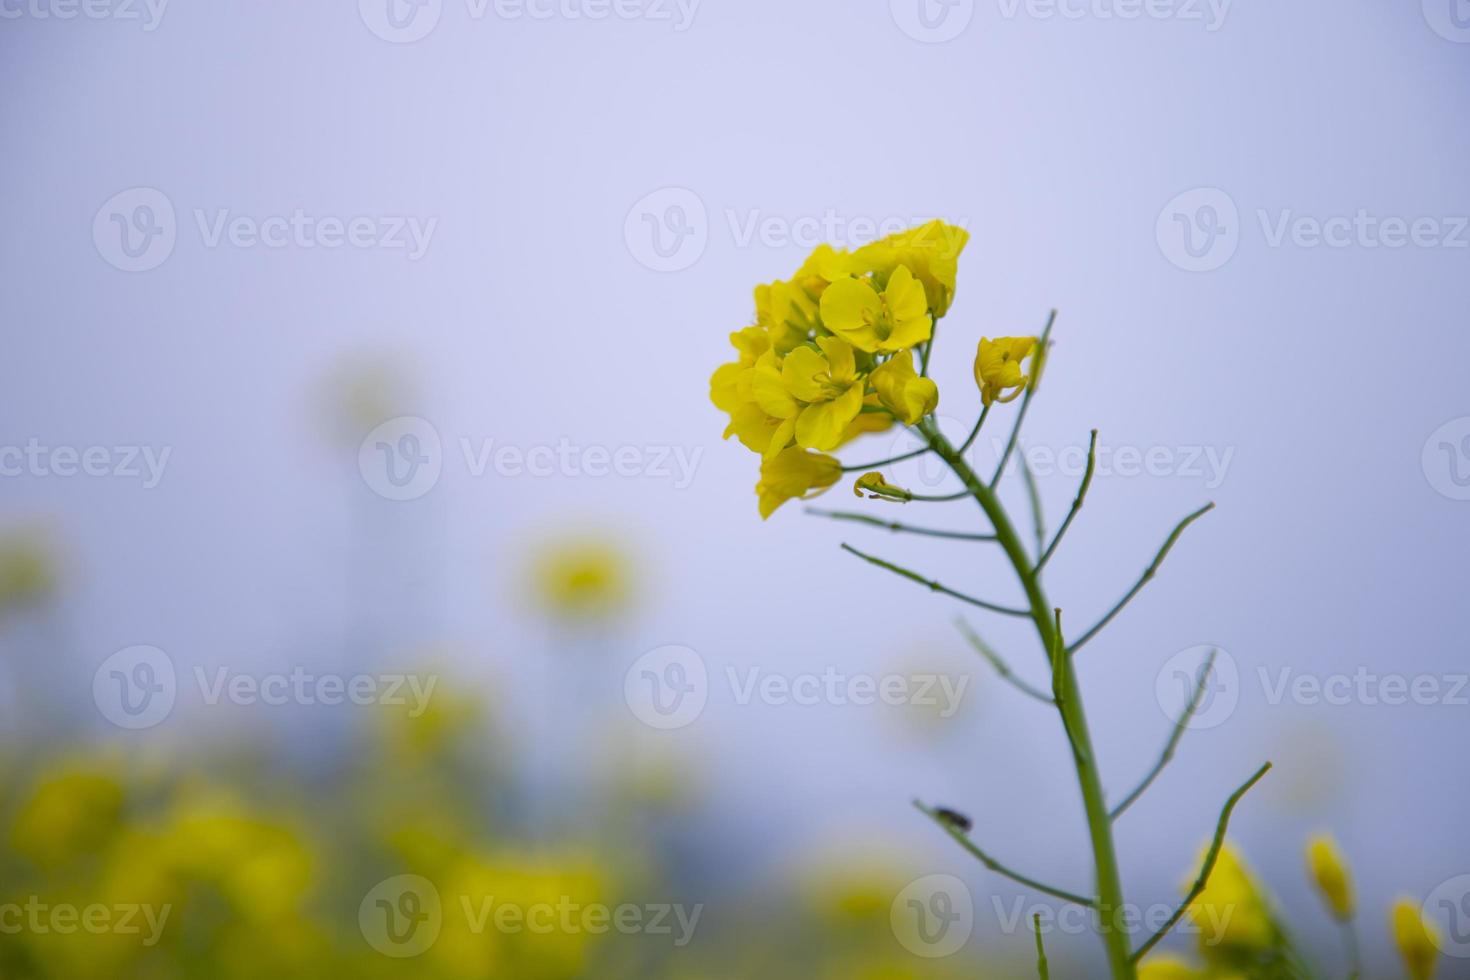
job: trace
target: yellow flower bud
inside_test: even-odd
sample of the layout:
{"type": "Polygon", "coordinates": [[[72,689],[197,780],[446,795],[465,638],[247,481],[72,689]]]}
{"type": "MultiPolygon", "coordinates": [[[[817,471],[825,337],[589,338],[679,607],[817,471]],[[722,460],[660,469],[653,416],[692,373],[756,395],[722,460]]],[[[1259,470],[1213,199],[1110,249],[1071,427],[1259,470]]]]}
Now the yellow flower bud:
{"type": "Polygon", "coordinates": [[[1309,871],[1331,914],[1340,921],[1346,921],[1352,918],[1355,912],[1355,897],[1349,869],[1346,862],[1333,839],[1326,835],[1317,835],[1309,841],[1306,853],[1309,871]]]}
{"type": "Polygon", "coordinates": [[[1391,921],[1395,942],[1411,980],[1428,980],[1432,977],[1438,958],[1434,927],[1423,918],[1418,904],[1409,899],[1400,899],[1394,904],[1391,915],[1391,921]]]}
{"type": "Polygon", "coordinates": [[[898,502],[906,502],[912,499],[912,495],[910,491],[888,484],[885,478],[881,472],[874,471],[862,475],[854,482],[854,494],[860,498],[866,495],[871,499],[882,499],[898,502]]]}

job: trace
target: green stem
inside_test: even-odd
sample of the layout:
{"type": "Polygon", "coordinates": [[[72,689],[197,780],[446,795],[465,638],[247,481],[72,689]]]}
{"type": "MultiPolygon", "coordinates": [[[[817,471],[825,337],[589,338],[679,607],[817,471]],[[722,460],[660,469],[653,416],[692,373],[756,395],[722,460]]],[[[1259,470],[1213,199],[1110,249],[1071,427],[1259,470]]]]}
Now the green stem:
{"type": "Polygon", "coordinates": [[[1242,797],[1273,767],[1269,760],[1230,796],[1221,812],[1213,839],[1202,863],[1200,873],[1183,901],[1166,923],[1143,943],[1133,955],[1133,961],[1137,962],[1147,955],[1183,917],[1200,894],[1204,891],[1224,843],[1231,814],[1242,797]]]}
{"type": "Polygon", "coordinates": [[[1212,650],[1198,674],[1196,685],[1183,713],[1176,722],[1159,759],[1137,787],[1112,810],[1111,819],[1116,820],[1147,791],[1154,781],[1173,758],[1178,745],[1190,722],[1199,707],[1219,650],[1212,650]]]}
{"type": "Polygon", "coordinates": [[[841,548],[870,563],[937,592],[989,611],[1024,618],[1028,616],[1028,612],[1023,609],[1009,607],[968,596],[903,567],[863,552],[846,543],[842,543],[841,548]]]}
{"type": "Polygon", "coordinates": [[[1049,966],[1044,947],[1040,923],[1040,914],[1033,914],[1033,927],[1037,952],[1037,967],[1039,980],[1049,980],[1049,966]]]}
{"type": "Polygon", "coordinates": [[[1175,527],[1148,567],[1127,593],[1093,626],[1081,637],[1072,644],[1070,652],[1075,653],[1109,624],[1156,575],[1163,562],[1185,529],[1201,517],[1213,510],[1216,505],[1212,502],[1187,516],[1175,527]]]}
{"type": "Polygon", "coordinates": [[[832,519],[859,523],[892,531],[931,537],[970,541],[994,541],[993,535],[917,527],[864,514],[853,512],[824,510],[808,507],[807,513],[832,519]]]}
{"type": "Polygon", "coordinates": [[[928,452],[928,447],[926,446],[912,451],[868,463],[842,466],[841,471],[845,473],[872,470],[920,456],[928,452]]]}
{"type": "Polygon", "coordinates": [[[975,650],[987,660],[1002,679],[1027,696],[1047,704],[1055,704],[1054,696],[1044,693],[1017,676],[1006,661],[978,635],[978,634],[962,616],[957,621],[957,626],[975,650]]]}
{"type": "Polygon", "coordinates": [[[913,805],[937,824],[967,851],[990,870],[1024,886],[1079,906],[1091,908],[1095,905],[1091,898],[1049,885],[1013,870],[996,860],[972,841],[967,834],[939,816],[935,811],[916,800],[913,805]]]}
{"type": "Polygon", "coordinates": [[[1025,590],[1033,623],[1049,660],[1058,648],[1064,653],[1055,660],[1062,675],[1054,679],[1055,690],[1060,694],[1058,709],[1073,748],[1073,756],[1087,820],[1094,859],[1099,930],[1114,980],[1134,980],[1136,974],[1128,933],[1121,927],[1124,899],[1110,816],[1103,791],[1072,658],[1055,627],[1055,614],[1036,575],[1029,556],[997,495],[979,477],[936,427],[926,426],[923,430],[932,448],[961,480],[984,511],[1025,590]]]}

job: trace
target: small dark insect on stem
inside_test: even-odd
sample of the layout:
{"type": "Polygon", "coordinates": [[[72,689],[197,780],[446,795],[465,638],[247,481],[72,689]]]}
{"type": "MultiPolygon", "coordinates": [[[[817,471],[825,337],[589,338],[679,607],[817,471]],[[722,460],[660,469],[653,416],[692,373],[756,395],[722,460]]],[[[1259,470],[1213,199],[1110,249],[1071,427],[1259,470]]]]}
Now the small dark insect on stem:
{"type": "Polygon", "coordinates": [[[938,806],[933,812],[934,817],[946,825],[964,833],[969,833],[973,828],[973,821],[967,816],[953,809],[938,806]]]}

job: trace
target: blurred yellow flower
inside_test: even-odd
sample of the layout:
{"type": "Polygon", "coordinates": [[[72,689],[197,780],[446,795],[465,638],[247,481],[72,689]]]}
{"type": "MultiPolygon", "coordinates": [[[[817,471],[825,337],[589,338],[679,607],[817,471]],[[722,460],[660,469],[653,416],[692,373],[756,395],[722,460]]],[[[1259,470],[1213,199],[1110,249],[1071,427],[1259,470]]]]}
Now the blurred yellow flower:
{"type": "Polygon", "coordinates": [[[1207,959],[1228,958],[1237,954],[1247,954],[1271,949],[1278,944],[1280,934],[1269,904],[1262,890],[1234,847],[1227,843],[1221,850],[1205,888],[1189,907],[1189,915],[1199,931],[1201,950],[1207,959]]]}
{"type": "Polygon", "coordinates": [[[50,547],[41,532],[29,529],[9,531],[0,536],[0,613],[35,603],[43,599],[54,589],[56,582],[56,571],[50,547]]]}
{"type": "Polygon", "coordinates": [[[555,616],[571,620],[603,619],[626,612],[634,596],[634,579],[631,558],[621,546],[609,539],[588,535],[547,542],[535,557],[532,578],[537,596],[543,606],[555,616]]]}
{"type": "Polygon", "coordinates": [[[1151,956],[1138,966],[1137,980],[1200,980],[1208,975],[1201,970],[1197,969],[1181,958],[1167,954],[1151,956]]]}
{"type": "Polygon", "coordinates": [[[1340,921],[1347,921],[1353,917],[1355,910],[1354,891],[1348,866],[1334,840],[1327,834],[1312,837],[1307,846],[1307,863],[1314,883],[1321,893],[1331,914],[1340,921]]]}
{"type": "Polygon", "coordinates": [[[120,826],[125,797],[123,784],[99,765],[80,763],[62,767],[42,777],[30,795],[21,805],[11,830],[11,844],[20,853],[43,867],[51,868],[65,864],[76,858],[100,852],[120,826]]]}
{"type": "Polygon", "coordinates": [[[1436,943],[1436,928],[1423,917],[1418,903],[1409,898],[1402,898],[1395,902],[1391,912],[1391,925],[1395,943],[1411,980],[1430,980],[1435,971],[1439,955],[1436,943]]]}

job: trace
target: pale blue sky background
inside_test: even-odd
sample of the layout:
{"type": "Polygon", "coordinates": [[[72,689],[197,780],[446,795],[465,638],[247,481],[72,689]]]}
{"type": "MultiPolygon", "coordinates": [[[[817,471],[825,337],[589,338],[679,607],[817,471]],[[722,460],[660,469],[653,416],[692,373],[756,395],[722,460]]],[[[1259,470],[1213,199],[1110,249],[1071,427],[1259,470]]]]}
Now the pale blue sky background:
{"type": "MultiPolygon", "coordinates": [[[[702,760],[734,855],[796,855],[847,832],[912,842],[924,870],[962,871],[980,895],[996,888],[907,809],[914,794],[972,812],[979,837],[1040,876],[1082,881],[1085,841],[1055,719],[992,681],[948,629],[955,607],[838,552],[845,539],[987,596],[1012,591],[995,553],[821,523],[791,506],[763,525],[754,511],[755,458],[720,436],[706,381],[750,311],[750,286],[791,272],[806,250],[742,238],[750,220],[948,218],[972,229],[957,300],[935,353],[944,414],[961,430],[977,409],[968,366],[978,336],[1031,331],[1059,307],[1054,363],[1026,432],[1033,447],[1081,446],[1095,425],[1105,445],[1230,453],[1224,477],[1103,475],[1051,572],[1051,591],[1076,625],[1089,622],[1132,582],[1177,519],[1210,498],[1221,507],[1187,535],[1155,583],[1081,659],[1097,741],[1116,794],[1148,766],[1169,728],[1154,695],[1154,674],[1177,650],[1219,643],[1239,664],[1239,707],[1223,725],[1191,734],[1174,767],[1119,828],[1134,899],[1169,901],[1225,796],[1266,756],[1279,766],[1238,814],[1237,835],[1309,935],[1327,930],[1300,877],[1304,834],[1331,826],[1357,864],[1368,910],[1470,870],[1463,761],[1470,706],[1271,705],[1257,670],[1447,676],[1467,670],[1461,614],[1470,504],[1441,494],[1449,473],[1420,462],[1431,432],[1470,413],[1469,246],[1470,50],[1431,2],[1234,3],[1221,21],[1143,17],[1045,18],[990,0],[945,44],[910,38],[884,1],[703,0],[689,21],[506,17],[445,0],[433,31],[411,45],[377,37],[354,4],[169,4],[158,22],[20,17],[0,22],[2,158],[0,444],[172,446],[163,482],[22,476],[0,482],[5,519],[51,518],[71,555],[71,587],[40,655],[72,662],[82,683],[111,651],[142,642],[166,649],[178,664],[374,665],[425,648],[510,691],[534,691],[550,639],[515,592],[523,556],[541,531],[567,521],[611,524],[638,544],[649,579],[640,615],[597,647],[620,665],[663,643],[694,647],[718,679],[726,669],[885,671],[917,663],[976,677],[965,709],[940,737],[917,738],[882,709],[740,706],[718,682],[703,718],[652,743],[702,760]],[[385,358],[415,380],[402,411],[431,420],[445,442],[444,476],[426,497],[397,505],[373,498],[353,465],[358,433],[332,444],[322,430],[321,379],[353,356],[385,358]],[[690,486],[659,478],[471,476],[458,439],[517,445],[664,446],[702,455],[690,486]],[[401,249],[211,247],[194,214],[264,217],[301,210],[315,217],[402,216],[437,222],[421,259],[401,249]],[[93,245],[93,219],[109,197],[133,187],[158,188],[177,212],[175,250],[152,271],[120,272],[93,245]],[[1213,272],[1184,271],[1155,229],[1168,202],[1195,188],[1218,188],[1235,208],[1231,258],[1213,272]],[[692,191],[705,250],[681,271],[652,272],[624,231],[636,202],[668,186],[692,191]],[[1437,221],[1434,247],[1271,245],[1283,215],[1324,220],[1358,214],[1437,221]]],[[[987,631],[1035,679],[1041,665],[1024,631],[1002,622],[987,631]]],[[[1041,479],[1054,524],[1075,492],[1073,475],[1041,479]]]]}

